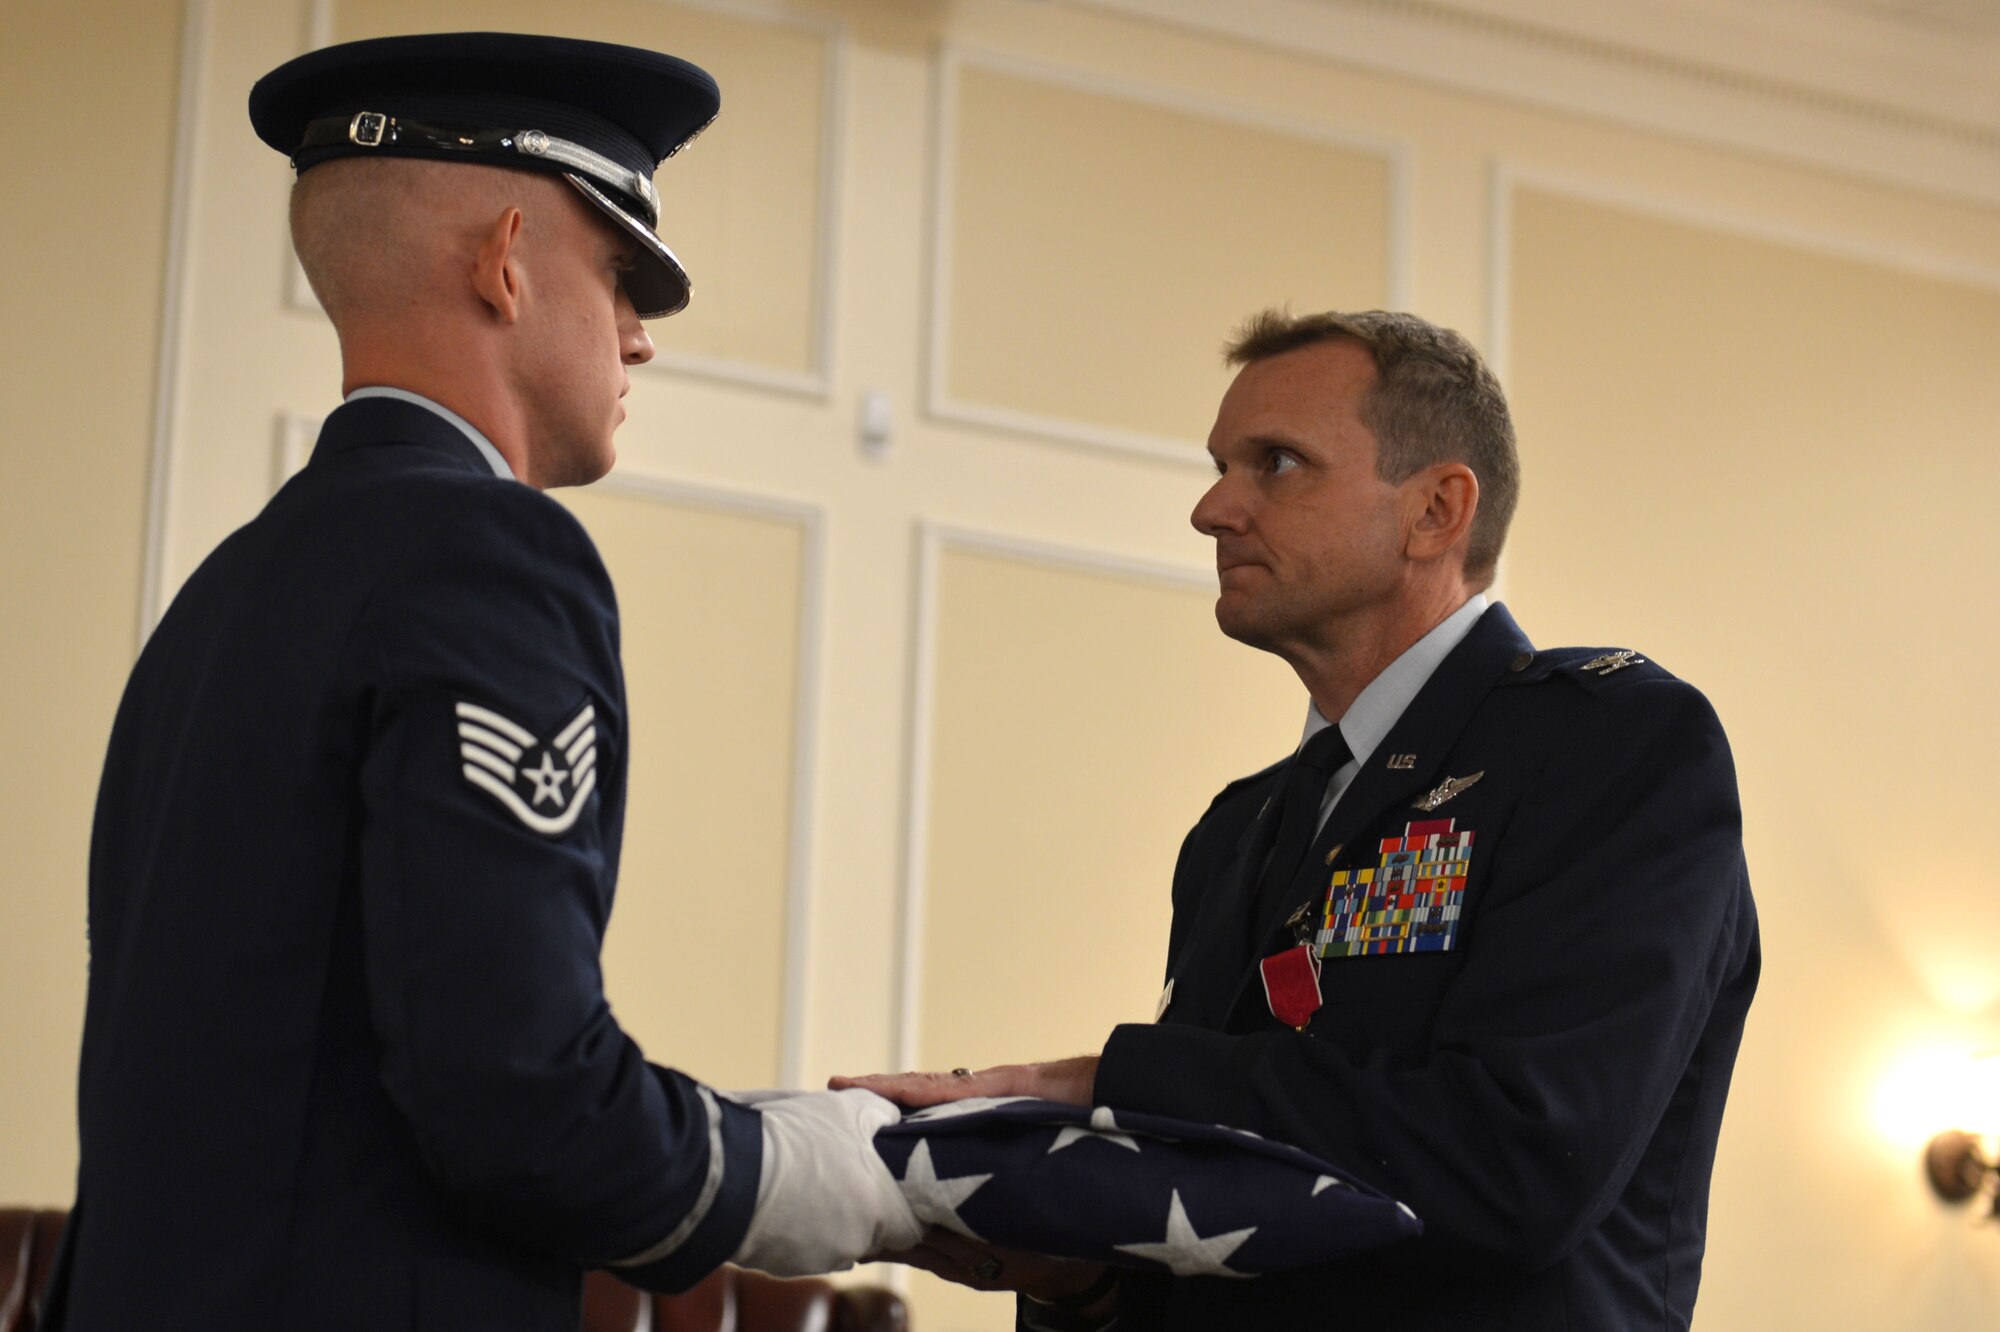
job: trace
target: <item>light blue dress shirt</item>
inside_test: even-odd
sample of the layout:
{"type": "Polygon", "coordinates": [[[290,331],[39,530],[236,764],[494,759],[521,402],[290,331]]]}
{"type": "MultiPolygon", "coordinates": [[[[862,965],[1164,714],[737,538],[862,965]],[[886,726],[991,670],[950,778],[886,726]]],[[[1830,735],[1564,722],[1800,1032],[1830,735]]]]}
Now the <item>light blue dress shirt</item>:
{"type": "MultiPolygon", "coordinates": [[[[1489,604],[1483,593],[1477,593],[1398,657],[1361,691],[1339,722],[1341,733],[1353,757],[1331,775],[1320,805],[1319,825],[1322,829],[1334,806],[1358,774],[1360,761],[1371,755],[1447,655],[1460,643],[1489,604]]],[[[1300,746],[1331,724],[1313,703],[1309,708],[1300,746]]]]}

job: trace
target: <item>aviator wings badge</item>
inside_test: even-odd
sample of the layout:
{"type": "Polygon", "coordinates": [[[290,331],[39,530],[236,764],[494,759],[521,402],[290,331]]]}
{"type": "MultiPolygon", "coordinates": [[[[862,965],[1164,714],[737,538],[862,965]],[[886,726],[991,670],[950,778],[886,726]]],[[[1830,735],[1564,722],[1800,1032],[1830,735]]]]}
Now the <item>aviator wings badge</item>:
{"type": "Polygon", "coordinates": [[[587,703],[550,742],[543,742],[524,727],[493,710],[462,702],[456,704],[457,735],[464,779],[490,794],[527,828],[547,836],[561,836],[574,825],[596,784],[596,730],[594,706],[587,703]]]}
{"type": "Polygon", "coordinates": [[[1432,812],[1482,779],[1484,775],[1483,770],[1464,777],[1450,778],[1414,802],[1414,807],[1425,812],[1432,812]]]}

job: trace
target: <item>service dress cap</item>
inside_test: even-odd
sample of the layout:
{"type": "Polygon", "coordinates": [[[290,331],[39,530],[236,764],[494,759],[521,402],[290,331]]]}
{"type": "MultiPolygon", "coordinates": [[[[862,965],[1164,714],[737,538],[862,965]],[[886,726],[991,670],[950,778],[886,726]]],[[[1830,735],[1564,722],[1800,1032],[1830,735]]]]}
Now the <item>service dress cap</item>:
{"type": "Polygon", "coordinates": [[[687,305],[690,281],[678,259],[657,234],[659,202],[652,178],[659,164],[686,145],[716,117],[720,93],[710,74],[685,60],[640,48],[550,36],[497,33],[458,33],[377,38],[329,46],[291,60],[259,79],[248,97],[251,122],[260,139],[289,156],[298,173],[340,157],[391,156],[477,163],[551,173],[564,178],[642,246],[641,261],[626,278],[626,288],[641,318],[671,316],[687,305]]]}

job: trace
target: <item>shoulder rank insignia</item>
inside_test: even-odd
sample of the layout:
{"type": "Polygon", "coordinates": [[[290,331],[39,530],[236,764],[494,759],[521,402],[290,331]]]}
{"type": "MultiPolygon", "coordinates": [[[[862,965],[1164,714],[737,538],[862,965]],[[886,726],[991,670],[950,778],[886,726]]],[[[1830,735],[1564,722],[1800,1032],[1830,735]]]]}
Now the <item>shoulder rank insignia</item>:
{"type": "Polygon", "coordinates": [[[551,741],[543,742],[523,726],[490,709],[462,702],[456,704],[457,732],[464,779],[490,794],[527,828],[547,836],[559,836],[571,830],[595,786],[596,734],[594,706],[587,703],[551,741]]]}
{"type": "Polygon", "coordinates": [[[1582,664],[1579,669],[1586,672],[1592,672],[1600,676],[1607,676],[1629,666],[1643,663],[1645,659],[1632,650],[1619,650],[1600,656],[1582,664]]]}
{"type": "Polygon", "coordinates": [[[1469,788],[1483,778],[1483,770],[1464,777],[1450,778],[1414,802],[1414,807],[1425,812],[1431,812],[1469,788]]]}

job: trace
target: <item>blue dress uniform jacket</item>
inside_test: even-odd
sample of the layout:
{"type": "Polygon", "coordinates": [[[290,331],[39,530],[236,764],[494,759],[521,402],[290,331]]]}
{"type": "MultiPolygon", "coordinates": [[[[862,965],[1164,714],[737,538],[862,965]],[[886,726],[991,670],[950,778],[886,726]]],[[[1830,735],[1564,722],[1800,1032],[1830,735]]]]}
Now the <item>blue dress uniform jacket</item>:
{"type": "Polygon", "coordinates": [[[575,1329],[583,1268],[673,1245],[661,1259],[620,1275],[667,1290],[689,1286],[737,1248],[755,1202],[761,1159],[760,1116],[647,1061],[614,1020],[602,992],[598,953],[612,903],[625,801],[625,706],[613,588],[588,538],[565,509],[527,486],[497,478],[453,424],[417,405],[375,398],[332,413],[308,466],[193,574],[140,657],[117,715],[99,798],[90,872],[91,969],[80,1088],[81,1160],[77,1208],[55,1278],[53,1325],[72,1329],[575,1329]]]}
{"type": "Polygon", "coordinates": [[[1536,653],[1503,607],[1493,606],[1443,662],[1336,805],[1279,912],[1251,922],[1261,810],[1283,782],[1276,768],[1226,787],[1185,841],[1175,875],[1168,975],[1175,988],[1161,1023],[1118,1027],[1105,1049],[1095,1088],[1099,1103],[1221,1122],[1307,1147],[1410,1205],[1427,1227],[1420,1238],[1331,1267],[1259,1280],[1130,1278],[1122,1327],[1636,1331],[1688,1327],[1702,1262],[1709,1181],[1730,1075],[1759,968],[1758,932],[1741,844],[1739,800],[1727,740],[1704,697],[1651,662],[1589,648],[1536,653]],[[1468,853],[1453,918],[1410,927],[1422,945],[1393,941],[1322,961],[1323,1004],[1301,1031],[1271,1017],[1256,965],[1320,923],[1333,875],[1382,877],[1413,824],[1445,822],[1442,843],[1468,853]],[[1306,905],[1305,926],[1286,925],[1306,905]]]}

